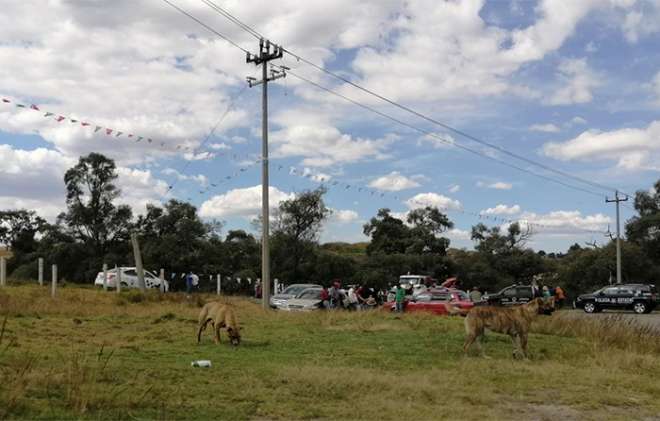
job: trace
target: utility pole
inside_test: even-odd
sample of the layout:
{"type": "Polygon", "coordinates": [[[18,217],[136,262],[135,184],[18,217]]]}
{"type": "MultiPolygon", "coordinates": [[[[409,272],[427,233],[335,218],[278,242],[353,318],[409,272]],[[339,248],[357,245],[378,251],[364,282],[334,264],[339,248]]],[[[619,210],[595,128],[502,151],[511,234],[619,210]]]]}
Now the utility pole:
{"type": "Polygon", "coordinates": [[[270,263],[269,240],[269,171],[268,148],[268,109],[267,88],[268,82],[284,77],[286,72],[272,69],[270,77],[268,75],[268,62],[282,57],[283,53],[282,47],[271,43],[263,38],[259,40],[259,55],[254,55],[247,52],[246,62],[257,65],[262,65],[262,80],[259,81],[249,76],[247,80],[249,87],[256,86],[262,84],[262,174],[262,281],[262,291],[263,309],[269,309],[270,285],[270,263]]]}
{"type": "Polygon", "coordinates": [[[615,190],[615,198],[611,200],[606,198],[606,203],[616,202],[616,242],[617,276],[617,285],[622,283],[621,254],[620,235],[620,216],[619,203],[629,200],[627,196],[624,198],[620,198],[618,190],[615,190]]]}

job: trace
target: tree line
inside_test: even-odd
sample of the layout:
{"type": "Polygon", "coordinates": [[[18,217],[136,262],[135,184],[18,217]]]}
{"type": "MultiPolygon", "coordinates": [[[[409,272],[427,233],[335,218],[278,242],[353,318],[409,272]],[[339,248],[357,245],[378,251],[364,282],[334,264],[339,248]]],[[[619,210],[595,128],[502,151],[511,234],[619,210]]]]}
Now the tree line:
{"type": "MultiPolygon", "coordinates": [[[[470,230],[475,250],[450,248],[450,241],[443,235],[454,226],[449,218],[435,207],[429,206],[412,210],[402,220],[384,207],[363,226],[363,232],[370,240],[364,243],[319,243],[320,234],[332,211],[324,203],[326,188],[300,192],[292,199],[281,202],[273,216],[271,244],[272,277],[286,283],[309,282],[328,284],[335,279],[365,284],[379,288],[394,284],[401,274],[410,273],[428,275],[440,280],[456,275],[464,289],[476,286],[491,292],[513,283],[528,283],[533,280],[550,286],[560,285],[570,294],[585,292],[606,284],[616,272],[615,242],[611,241],[602,246],[573,244],[565,253],[535,252],[526,245],[534,232],[515,223],[503,228],[477,224],[470,230]]],[[[38,257],[57,264],[62,278],[72,282],[91,283],[103,264],[133,265],[133,257],[129,239],[133,231],[139,235],[145,267],[155,270],[164,268],[171,273],[182,273],[192,270],[199,273],[258,279],[261,265],[260,239],[248,231],[229,229],[223,234],[226,225],[220,221],[203,221],[193,204],[173,199],[162,205],[147,205],[145,213],[136,216],[130,206],[116,204],[121,192],[116,185],[117,173],[114,161],[96,152],[83,157],[65,173],[66,211],[58,215],[54,223],[49,223],[33,210],[20,209],[0,211],[0,242],[11,247],[13,258],[8,261],[9,275],[16,280],[36,278],[38,257]]],[[[637,192],[634,204],[638,214],[625,223],[626,239],[622,241],[624,281],[655,282],[660,278],[660,179],[651,190],[637,192]]],[[[252,222],[258,233],[262,221],[258,219],[252,222]]]]}

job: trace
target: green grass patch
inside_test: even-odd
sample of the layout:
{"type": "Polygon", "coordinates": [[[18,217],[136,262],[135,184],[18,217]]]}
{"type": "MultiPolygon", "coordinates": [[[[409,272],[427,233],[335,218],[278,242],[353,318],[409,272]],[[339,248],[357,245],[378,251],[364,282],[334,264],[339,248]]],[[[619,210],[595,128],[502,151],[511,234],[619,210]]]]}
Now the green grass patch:
{"type": "Polygon", "coordinates": [[[651,418],[660,416],[660,344],[652,332],[629,333],[616,331],[605,340],[595,333],[600,327],[583,325],[558,315],[540,318],[529,341],[531,358],[521,361],[513,359],[509,337],[489,333],[483,347],[491,358],[464,357],[461,348],[464,336],[462,319],[420,314],[399,316],[379,311],[355,313],[336,312],[292,313],[264,311],[258,304],[244,299],[223,299],[234,304],[243,330],[241,347],[230,347],[225,335],[221,344],[215,346],[208,329],[200,345],[196,344],[197,315],[201,304],[214,296],[197,297],[190,302],[182,294],[157,295],[135,298],[135,292],[105,293],[97,290],[66,288],[52,301],[46,288],[23,286],[0,289],[0,419],[445,419],[552,419],[556,418],[607,419],[651,418]],[[192,368],[190,362],[200,359],[212,360],[212,368],[192,368]]]}

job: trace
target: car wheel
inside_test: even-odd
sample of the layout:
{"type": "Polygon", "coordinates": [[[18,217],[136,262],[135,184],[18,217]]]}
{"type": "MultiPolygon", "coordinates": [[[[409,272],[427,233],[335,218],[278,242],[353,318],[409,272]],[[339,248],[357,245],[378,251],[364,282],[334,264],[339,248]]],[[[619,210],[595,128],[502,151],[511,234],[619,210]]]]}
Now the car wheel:
{"type": "Polygon", "coordinates": [[[635,313],[639,314],[643,314],[647,312],[648,307],[646,303],[642,302],[635,302],[633,305],[633,309],[635,313]]]}
{"type": "Polygon", "coordinates": [[[588,302],[584,304],[584,308],[583,308],[586,313],[594,313],[598,311],[598,309],[595,303],[591,302],[588,302]]]}

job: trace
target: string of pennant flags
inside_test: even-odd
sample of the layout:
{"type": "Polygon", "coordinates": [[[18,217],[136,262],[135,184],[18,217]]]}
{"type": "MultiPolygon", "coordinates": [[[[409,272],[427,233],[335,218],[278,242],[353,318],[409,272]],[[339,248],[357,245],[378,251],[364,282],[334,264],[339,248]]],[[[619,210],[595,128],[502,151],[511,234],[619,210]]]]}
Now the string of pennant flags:
{"type": "MultiPolygon", "coordinates": [[[[117,139],[121,138],[137,143],[149,144],[156,147],[160,150],[181,153],[196,153],[197,148],[190,146],[188,142],[185,142],[172,145],[168,142],[137,134],[124,130],[107,127],[85,120],[49,111],[36,104],[27,104],[15,101],[6,97],[0,97],[0,103],[6,105],[12,105],[19,109],[33,111],[37,113],[41,113],[44,118],[53,120],[57,123],[68,122],[75,125],[91,130],[93,134],[103,135],[109,138],[117,139]]],[[[214,152],[215,155],[222,156],[230,155],[229,152],[214,152]]]]}
{"type": "MultiPolygon", "coordinates": [[[[43,109],[40,105],[23,103],[4,97],[0,97],[0,103],[14,106],[18,109],[28,110],[41,113],[44,118],[51,119],[57,123],[68,122],[93,131],[94,134],[99,134],[116,139],[122,137],[135,143],[145,142],[165,151],[189,153],[196,154],[197,149],[190,146],[187,142],[179,144],[171,145],[166,142],[126,131],[102,126],[89,121],[64,115],[43,109]]],[[[291,166],[287,168],[283,165],[278,165],[276,170],[281,171],[286,170],[289,175],[300,177],[319,183],[328,189],[354,190],[358,192],[363,192],[374,198],[391,198],[397,200],[403,200],[398,194],[383,191],[334,179],[328,176],[314,173],[308,169],[291,166]]],[[[254,154],[235,153],[218,151],[213,154],[217,156],[224,156],[235,161],[250,161],[232,173],[210,183],[198,193],[204,194],[238,177],[263,161],[262,157],[254,160],[254,154]]],[[[499,223],[522,223],[533,228],[553,229],[557,227],[534,222],[524,219],[512,219],[470,211],[460,208],[438,206],[438,209],[447,212],[459,213],[499,223]]],[[[576,230],[593,233],[604,233],[604,231],[593,230],[576,227],[570,227],[576,230]]],[[[423,206],[430,205],[426,201],[413,200],[408,201],[412,204],[423,206]]],[[[168,191],[172,190],[174,182],[168,186],[168,191]]]]}
{"type": "MultiPolygon", "coordinates": [[[[369,193],[370,196],[378,198],[390,197],[396,200],[402,200],[399,195],[386,192],[337,180],[329,181],[326,176],[313,173],[307,169],[291,166],[286,169],[288,174],[314,181],[319,183],[328,189],[333,188],[345,191],[351,189],[360,192],[369,193]]],[[[481,212],[475,212],[459,208],[433,205],[440,210],[446,212],[458,213],[471,216],[483,220],[487,220],[502,224],[507,224],[520,223],[532,228],[549,229],[558,228],[555,226],[530,221],[527,219],[511,219],[498,216],[485,214],[481,212]]],[[[408,202],[413,205],[426,206],[432,205],[428,201],[412,199],[408,202]]],[[[594,230],[577,227],[571,227],[571,229],[585,232],[602,234],[606,231],[594,230]]],[[[282,165],[278,165],[277,170],[281,171],[286,168],[282,165]]]]}

